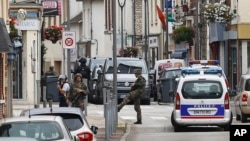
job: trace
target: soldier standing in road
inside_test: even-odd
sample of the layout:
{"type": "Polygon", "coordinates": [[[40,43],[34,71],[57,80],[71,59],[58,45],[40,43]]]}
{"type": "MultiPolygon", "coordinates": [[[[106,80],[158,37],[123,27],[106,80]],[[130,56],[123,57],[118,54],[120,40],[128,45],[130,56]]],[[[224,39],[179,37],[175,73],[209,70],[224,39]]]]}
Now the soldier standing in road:
{"type": "Polygon", "coordinates": [[[85,100],[88,93],[86,83],[85,85],[82,81],[82,75],[80,73],[76,73],[74,79],[74,83],[71,85],[69,95],[69,99],[67,100],[70,100],[72,108],[73,107],[79,107],[83,112],[84,110],[84,98],[85,100]]]}
{"type": "Polygon", "coordinates": [[[137,121],[133,123],[136,124],[142,124],[141,116],[141,112],[140,103],[141,94],[143,94],[145,90],[145,86],[146,82],[145,78],[141,75],[141,70],[139,69],[135,69],[137,70],[134,70],[135,75],[137,79],[136,79],[135,83],[131,84],[131,92],[128,94],[126,96],[123,100],[118,106],[118,113],[122,108],[122,107],[126,105],[126,104],[132,100],[134,101],[134,108],[137,113],[137,121]]]}

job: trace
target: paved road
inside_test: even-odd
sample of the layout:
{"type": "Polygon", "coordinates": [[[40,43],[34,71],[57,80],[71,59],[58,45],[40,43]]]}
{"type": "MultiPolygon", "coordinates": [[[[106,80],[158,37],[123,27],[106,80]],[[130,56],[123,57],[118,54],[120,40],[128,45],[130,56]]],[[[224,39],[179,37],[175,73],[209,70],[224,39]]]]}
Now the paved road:
{"type": "MultiPolygon", "coordinates": [[[[136,114],[133,109],[133,105],[126,105],[119,113],[119,117],[126,122],[130,124],[130,129],[129,129],[125,139],[127,141],[137,141],[141,140],[146,141],[150,141],[154,140],[161,141],[166,141],[166,139],[169,141],[211,141],[211,140],[216,141],[229,141],[229,132],[227,132],[222,129],[215,126],[211,126],[208,128],[207,126],[201,127],[196,127],[186,128],[181,132],[175,133],[171,124],[170,120],[172,108],[172,104],[163,105],[159,105],[156,103],[152,103],[150,106],[146,105],[141,105],[142,111],[142,116],[143,125],[134,125],[133,123],[136,119],[136,114]]],[[[234,115],[233,124],[243,124],[239,121],[235,121],[235,113],[234,115]]],[[[234,113],[234,108],[232,104],[232,109],[234,113]]],[[[245,123],[250,125],[250,123],[245,123]]]]}

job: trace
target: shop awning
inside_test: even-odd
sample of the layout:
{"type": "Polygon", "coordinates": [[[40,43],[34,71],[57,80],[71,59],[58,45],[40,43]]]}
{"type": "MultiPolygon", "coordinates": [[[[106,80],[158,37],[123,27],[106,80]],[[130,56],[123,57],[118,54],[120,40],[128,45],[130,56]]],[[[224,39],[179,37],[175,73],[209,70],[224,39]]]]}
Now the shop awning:
{"type": "Polygon", "coordinates": [[[13,45],[12,44],[8,33],[6,27],[5,23],[3,18],[0,18],[0,52],[9,52],[9,47],[13,45]]]}

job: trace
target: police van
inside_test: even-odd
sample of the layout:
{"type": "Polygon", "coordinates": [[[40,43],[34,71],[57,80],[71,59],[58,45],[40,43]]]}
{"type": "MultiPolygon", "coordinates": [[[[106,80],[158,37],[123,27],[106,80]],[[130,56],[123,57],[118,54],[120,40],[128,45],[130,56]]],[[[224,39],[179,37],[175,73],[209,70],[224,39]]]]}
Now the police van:
{"type": "Polygon", "coordinates": [[[194,126],[207,126],[212,125],[222,127],[226,131],[228,131],[230,126],[232,122],[232,112],[230,107],[229,98],[229,94],[225,80],[222,74],[222,70],[218,68],[216,69],[209,69],[203,70],[191,68],[186,68],[181,71],[182,75],[178,80],[178,84],[176,92],[174,95],[174,106],[171,117],[171,122],[174,128],[174,131],[177,132],[183,127],[194,126]]]}

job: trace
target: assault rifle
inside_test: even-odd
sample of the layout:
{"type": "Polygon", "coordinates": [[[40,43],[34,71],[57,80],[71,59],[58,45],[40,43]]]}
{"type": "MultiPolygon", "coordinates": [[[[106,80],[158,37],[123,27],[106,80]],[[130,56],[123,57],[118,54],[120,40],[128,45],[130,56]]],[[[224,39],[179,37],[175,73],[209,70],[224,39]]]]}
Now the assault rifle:
{"type": "Polygon", "coordinates": [[[76,94],[75,96],[71,98],[71,102],[72,104],[75,103],[78,99],[79,98],[82,96],[85,100],[86,96],[87,95],[83,92],[76,94]]]}

